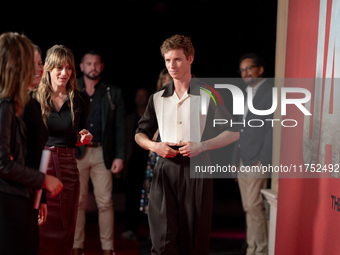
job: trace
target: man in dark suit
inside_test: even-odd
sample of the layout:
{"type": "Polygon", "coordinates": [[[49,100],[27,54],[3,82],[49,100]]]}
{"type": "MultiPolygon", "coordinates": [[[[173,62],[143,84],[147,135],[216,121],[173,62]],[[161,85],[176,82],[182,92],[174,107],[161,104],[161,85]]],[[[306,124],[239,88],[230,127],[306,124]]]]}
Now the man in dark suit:
{"type": "Polygon", "coordinates": [[[252,104],[256,110],[266,110],[271,108],[272,104],[272,85],[267,80],[263,78],[264,72],[264,63],[262,59],[255,54],[246,54],[239,61],[240,74],[247,87],[245,91],[245,110],[244,115],[239,116],[238,122],[243,123],[240,127],[240,138],[235,144],[232,160],[232,164],[237,166],[239,170],[238,175],[238,182],[240,190],[243,208],[246,214],[247,230],[247,255],[252,255],[267,254],[267,239],[267,221],[265,212],[263,199],[260,190],[267,187],[268,176],[261,173],[261,166],[271,164],[272,156],[272,122],[265,119],[272,119],[272,114],[263,116],[257,115],[248,110],[248,99],[252,96],[252,104]],[[255,121],[252,123],[253,118],[257,120],[255,125],[255,121]]]}
{"type": "Polygon", "coordinates": [[[94,193],[98,209],[98,215],[101,245],[104,255],[110,255],[114,254],[113,239],[114,219],[112,199],[112,173],[118,173],[123,169],[123,165],[125,150],[125,112],[121,88],[102,81],[101,76],[104,66],[101,55],[95,51],[89,51],[83,57],[80,66],[83,76],[78,80],[79,90],[85,90],[90,98],[90,109],[87,127],[93,135],[92,141],[89,145],[80,147],[76,154],[80,180],[80,193],[77,222],[73,250],[73,255],[82,254],[85,236],[85,210],[87,199],[89,177],[91,178],[94,188],[94,193]]]}

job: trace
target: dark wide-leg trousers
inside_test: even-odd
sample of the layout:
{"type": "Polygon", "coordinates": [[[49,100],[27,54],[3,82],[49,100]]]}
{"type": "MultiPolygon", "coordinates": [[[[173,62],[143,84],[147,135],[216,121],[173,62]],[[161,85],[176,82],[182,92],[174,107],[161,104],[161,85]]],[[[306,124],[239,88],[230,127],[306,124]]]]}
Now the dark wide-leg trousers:
{"type": "Polygon", "coordinates": [[[188,255],[206,255],[210,254],[210,237],[213,194],[213,180],[200,178],[195,179],[190,177],[190,158],[179,155],[172,159],[165,159],[160,157],[155,169],[151,187],[149,205],[149,211],[148,215],[152,245],[152,254],[173,255],[179,254],[188,255]]]}

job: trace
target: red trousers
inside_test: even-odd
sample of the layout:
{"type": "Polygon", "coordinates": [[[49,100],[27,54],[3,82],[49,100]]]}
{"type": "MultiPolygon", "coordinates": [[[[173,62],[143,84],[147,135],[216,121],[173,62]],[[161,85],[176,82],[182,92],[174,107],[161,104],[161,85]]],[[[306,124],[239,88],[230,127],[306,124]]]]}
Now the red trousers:
{"type": "Polygon", "coordinates": [[[63,189],[56,197],[51,197],[49,192],[47,192],[47,197],[48,213],[46,222],[40,228],[40,255],[67,255],[71,254],[73,246],[78,204],[79,196],[79,174],[73,148],[58,148],[51,147],[52,154],[49,162],[47,174],[55,176],[61,180],[63,184],[63,189]]]}

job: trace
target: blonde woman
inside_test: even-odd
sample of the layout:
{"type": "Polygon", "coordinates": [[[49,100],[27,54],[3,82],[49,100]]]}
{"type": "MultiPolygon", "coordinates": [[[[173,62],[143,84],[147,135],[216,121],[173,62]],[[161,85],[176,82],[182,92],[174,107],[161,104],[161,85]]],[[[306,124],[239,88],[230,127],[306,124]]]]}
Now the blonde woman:
{"type": "Polygon", "coordinates": [[[33,80],[34,72],[34,53],[33,46],[30,40],[26,37],[17,33],[10,32],[0,35],[0,227],[0,254],[25,254],[36,255],[38,251],[37,243],[38,239],[37,235],[33,234],[32,229],[37,226],[37,215],[34,210],[33,205],[35,194],[35,189],[45,188],[51,192],[51,197],[56,195],[62,190],[62,183],[56,178],[52,176],[42,174],[38,170],[25,166],[25,150],[26,144],[25,125],[22,119],[22,114],[26,103],[28,99],[28,95],[27,91],[33,80]]]}
{"type": "Polygon", "coordinates": [[[40,227],[40,254],[56,255],[65,254],[71,254],[73,242],[76,221],[79,191],[79,174],[75,157],[74,152],[75,147],[80,145],[87,144],[91,141],[92,135],[85,129],[88,112],[89,98],[84,94],[79,92],[77,85],[74,58],[71,50],[64,46],[60,45],[55,45],[47,51],[42,79],[35,92],[35,98],[40,103],[43,121],[47,128],[49,133],[45,148],[51,150],[52,154],[48,168],[48,173],[56,176],[63,182],[64,188],[63,192],[57,197],[53,198],[47,194],[48,216],[46,223],[40,227]]]}

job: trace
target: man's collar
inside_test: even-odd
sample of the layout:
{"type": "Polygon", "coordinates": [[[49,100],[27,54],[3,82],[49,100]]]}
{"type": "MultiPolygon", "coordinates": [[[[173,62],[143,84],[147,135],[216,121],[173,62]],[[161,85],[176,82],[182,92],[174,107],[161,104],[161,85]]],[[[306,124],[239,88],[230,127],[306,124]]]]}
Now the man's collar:
{"type": "Polygon", "coordinates": [[[174,81],[172,80],[171,82],[163,87],[164,91],[162,95],[162,97],[169,97],[173,95],[174,93],[175,88],[174,85],[174,81]]]}
{"type": "MultiPolygon", "coordinates": [[[[188,94],[195,95],[200,95],[200,90],[199,88],[205,84],[202,82],[197,78],[191,78],[190,83],[190,85],[187,91],[188,94]]],[[[164,89],[164,93],[163,91],[162,97],[169,97],[173,95],[175,90],[175,87],[173,79],[171,82],[163,87],[164,89]]]]}

